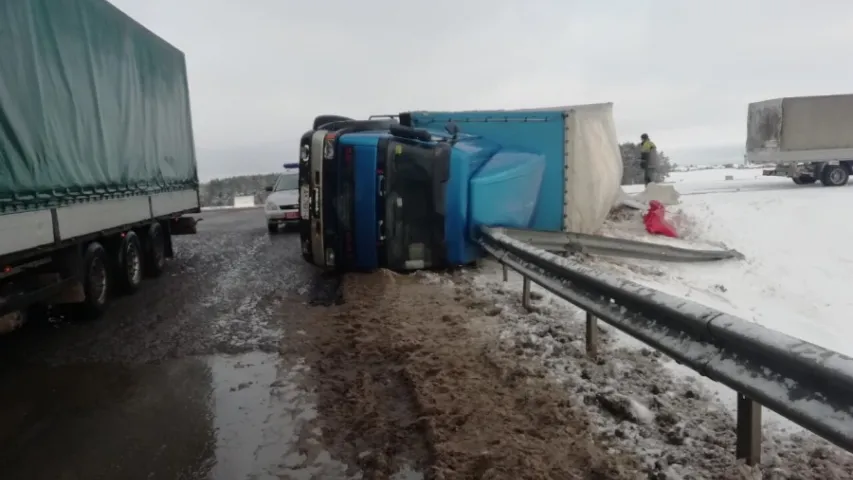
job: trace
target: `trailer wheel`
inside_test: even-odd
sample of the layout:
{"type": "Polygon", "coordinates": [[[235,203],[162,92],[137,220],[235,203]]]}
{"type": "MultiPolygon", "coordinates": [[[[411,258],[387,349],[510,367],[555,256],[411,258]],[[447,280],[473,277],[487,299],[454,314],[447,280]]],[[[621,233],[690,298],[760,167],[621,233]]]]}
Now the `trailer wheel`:
{"type": "Polygon", "coordinates": [[[814,183],[818,180],[810,175],[800,175],[800,176],[792,178],[793,182],[798,185],[814,184],[814,183]]]}
{"type": "Polygon", "coordinates": [[[131,231],[126,233],[119,246],[116,265],[117,269],[116,276],[122,291],[129,294],[136,292],[139,288],[142,282],[143,276],[143,256],[141,244],[139,238],[135,232],[131,231]]]}
{"type": "Polygon", "coordinates": [[[85,300],[78,305],[80,316],[87,319],[94,319],[103,314],[106,309],[109,298],[110,280],[107,251],[99,242],[92,242],[88,246],[84,255],[82,265],[82,281],[85,300]]]}
{"type": "Polygon", "coordinates": [[[154,223],[149,228],[144,237],[144,270],[146,275],[150,277],[158,277],[162,274],[165,267],[166,251],[166,241],[164,229],[160,223],[154,223]]]}
{"type": "Polygon", "coordinates": [[[825,165],[822,170],[821,175],[821,183],[825,186],[831,186],[835,187],[839,186],[843,186],[847,184],[849,179],[849,173],[845,167],[841,165],[825,165]]]}

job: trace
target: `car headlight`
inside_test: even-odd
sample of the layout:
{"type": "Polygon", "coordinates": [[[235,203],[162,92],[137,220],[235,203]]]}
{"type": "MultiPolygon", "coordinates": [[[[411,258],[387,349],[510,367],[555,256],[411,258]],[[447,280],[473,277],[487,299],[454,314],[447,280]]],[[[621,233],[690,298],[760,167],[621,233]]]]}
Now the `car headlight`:
{"type": "Polygon", "coordinates": [[[266,209],[269,210],[276,210],[278,209],[277,205],[273,202],[272,203],[271,201],[266,203],[266,209]]]}
{"type": "Polygon", "coordinates": [[[308,145],[303,145],[300,150],[300,159],[303,163],[307,163],[309,161],[310,157],[310,146],[308,145]]]}

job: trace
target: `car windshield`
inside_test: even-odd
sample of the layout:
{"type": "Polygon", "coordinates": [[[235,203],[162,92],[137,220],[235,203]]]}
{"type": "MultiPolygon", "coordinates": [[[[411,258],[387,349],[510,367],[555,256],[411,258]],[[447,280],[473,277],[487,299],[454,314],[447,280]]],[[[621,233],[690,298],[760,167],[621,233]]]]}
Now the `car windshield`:
{"type": "Polygon", "coordinates": [[[298,178],[297,174],[282,174],[278,179],[274,187],[273,191],[281,191],[294,190],[298,189],[298,178]]]}

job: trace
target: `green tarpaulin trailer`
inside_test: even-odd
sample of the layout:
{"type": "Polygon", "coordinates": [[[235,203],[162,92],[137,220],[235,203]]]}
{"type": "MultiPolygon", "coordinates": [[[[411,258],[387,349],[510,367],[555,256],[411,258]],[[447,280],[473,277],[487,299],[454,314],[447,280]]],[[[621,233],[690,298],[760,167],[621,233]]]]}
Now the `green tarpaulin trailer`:
{"type": "Polygon", "coordinates": [[[189,230],[180,215],[199,211],[199,186],[194,149],[185,58],[183,53],[104,0],[0,0],[0,261],[8,272],[0,276],[0,315],[8,309],[9,275],[19,262],[50,253],[52,261],[69,247],[86,247],[94,241],[107,250],[133,231],[142,250],[156,247],[161,236],[166,257],[171,251],[170,234],[189,230]],[[159,238],[151,238],[150,230],[160,228],[159,238]]]}
{"type": "Polygon", "coordinates": [[[0,204],[4,209],[36,206],[44,202],[64,202],[107,193],[143,193],[193,188],[197,185],[185,60],[183,53],[141,26],[104,0],[3,0],[0,4],[0,183],[0,204]]]}

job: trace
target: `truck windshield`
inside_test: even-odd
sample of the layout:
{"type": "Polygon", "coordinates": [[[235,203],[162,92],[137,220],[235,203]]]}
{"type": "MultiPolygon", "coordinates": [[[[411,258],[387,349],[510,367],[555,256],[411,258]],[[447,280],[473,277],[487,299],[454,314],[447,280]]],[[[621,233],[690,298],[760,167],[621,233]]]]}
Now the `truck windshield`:
{"type": "Polygon", "coordinates": [[[282,174],[278,179],[272,191],[280,191],[297,190],[298,186],[298,175],[294,173],[290,173],[286,174],[282,174]]]}
{"type": "Polygon", "coordinates": [[[387,268],[403,270],[443,265],[445,260],[444,237],[445,197],[446,183],[449,178],[450,148],[446,145],[433,145],[395,140],[390,141],[385,148],[386,159],[385,164],[386,186],[384,212],[384,222],[386,234],[385,251],[387,268]]]}

